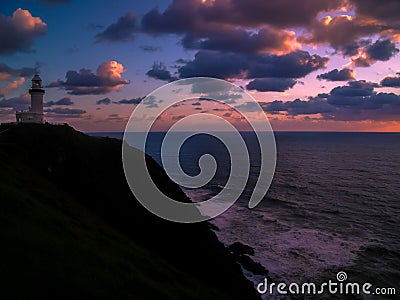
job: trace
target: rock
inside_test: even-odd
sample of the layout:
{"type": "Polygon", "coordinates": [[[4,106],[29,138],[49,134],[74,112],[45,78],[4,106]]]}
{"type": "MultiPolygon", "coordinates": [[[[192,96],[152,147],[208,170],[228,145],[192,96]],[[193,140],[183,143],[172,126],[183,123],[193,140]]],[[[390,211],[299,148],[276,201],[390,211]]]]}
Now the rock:
{"type": "Polygon", "coordinates": [[[243,244],[239,242],[236,242],[234,243],[227,248],[235,255],[243,255],[247,254],[251,256],[254,256],[254,249],[251,247],[247,245],[243,244]]]}
{"type": "Polygon", "coordinates": [[[268,270],[265,269],[260,263],[253,261],[250,257],[246,255],[243,255],[238,258],[238,261],[243,267],[244,268],[249,271],[256,275],[268,276],[268,270]]]}

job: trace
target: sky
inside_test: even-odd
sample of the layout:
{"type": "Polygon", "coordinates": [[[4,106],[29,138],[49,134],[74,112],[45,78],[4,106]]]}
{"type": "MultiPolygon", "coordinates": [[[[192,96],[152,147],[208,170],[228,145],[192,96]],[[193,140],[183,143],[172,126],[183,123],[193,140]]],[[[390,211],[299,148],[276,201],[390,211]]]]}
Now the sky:
{"type": "MultiPolygon", "coordinates": [[[[169,1],[89,0],[0,0],[0,122],[15,121],[15,109],[28,109],[30,102],[29,89],[32,76],[39,72],[45,88],[45,120],[57,123],[67,122],[82,131],[123,131],[133,110],[152,91],[175,80],[199,76],[224,79],[241,87],[258,101],[274,130],[291,131],[400,131],[400,17],[400,0],[173,0],[169,1]]],[[[239,117],[234,110],[200,98],[172,107],[157,120],[160,128],[166,128],[186,115],[205,112],[220,115],[234,123],[239,117]]],[[[251,114],[251,106],[231,98],[232,107],[246,107],[251,114]]],[[[205,122],[210,130],[214,124],[205,122]]],[[[157,102],[148,106],[157,107],[157,102]]]]}

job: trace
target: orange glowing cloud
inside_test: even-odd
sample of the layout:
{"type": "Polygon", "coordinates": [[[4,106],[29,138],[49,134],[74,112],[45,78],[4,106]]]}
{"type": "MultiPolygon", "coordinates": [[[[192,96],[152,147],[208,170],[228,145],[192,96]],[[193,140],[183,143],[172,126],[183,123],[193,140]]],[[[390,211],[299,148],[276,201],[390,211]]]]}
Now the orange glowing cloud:
{"type": "Polygon", "coordinates": [[[47,24],[38,17],[33,17],[29,11],[20,8],[15,11],[11,17],[8,17],[0,14],[0,29],[1,27],[0,37],[3,42],[0,45],[0,55],[9,54],[20,51],[28,51],[37,37],[45,35],[47,32],[47,24]]]}
{"type": "Polygon", "coordinates": [[[85,69],[81,69],[79,72],[70,70],[66,74],[66,81],[59,80],[51,82],[48,87],[58,87],[67,90],[69,94],[78,95],[86,95],[90,94],[94,95],[105,94],[113,91],[117,91],[131,82],[122,78],[122,73],[126,71],[122,64],[115,61],[107,61],[109,62],[103,62],[98,68],[95,75],[91,70],[85,69]]]}
{"type": "Polygon", "coordinates": [[[13,17],[12,18],[15,25],[15,26],[21,30],[27,31],[38,30],[42,30],[46,28],[46,23],[45,23],[38,17],[33,17],[29,11],[19,8],[13,13],[13,17]]]}
{"type": "Polygon", "coordinates": [[[6,95],[17,89],[19,87],[25,82],[25,78],[21,77],[11,82],[8,82],[4,88],[0,88],[0,95],[6,95]]]}

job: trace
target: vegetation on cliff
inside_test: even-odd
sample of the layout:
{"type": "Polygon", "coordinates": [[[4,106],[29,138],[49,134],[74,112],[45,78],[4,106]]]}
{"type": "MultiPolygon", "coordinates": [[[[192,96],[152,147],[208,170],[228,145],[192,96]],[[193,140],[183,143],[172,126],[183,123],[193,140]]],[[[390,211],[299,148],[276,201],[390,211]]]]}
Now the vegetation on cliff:
{"type": "MultiPolygon", "coordinates": [[[[56,299],[257,299],[257,295],[250,282],[244,278],[238,265],[218,240],[207,224],[179,224],[166,221],[152,215],[135,200],[126,183],[123,172],[121,158],[121,141],[113,139],[90,137],[67,126],[20,124],[21,125],[0,128],[0,234],[1,240],[0,257],[0,297],[6,299],[20,298],[39,299],[49,298],[56,299]]],[[[160,188],[180,201],[189,201],[184,194],[152,159],[148,158],[150,171],[160,188]]]]}

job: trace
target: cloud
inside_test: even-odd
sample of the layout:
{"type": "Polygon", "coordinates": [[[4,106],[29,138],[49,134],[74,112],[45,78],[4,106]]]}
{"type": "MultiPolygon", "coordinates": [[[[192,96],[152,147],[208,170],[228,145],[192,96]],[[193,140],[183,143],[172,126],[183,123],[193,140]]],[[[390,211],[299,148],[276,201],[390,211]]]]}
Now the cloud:
{"type": "Polygon", "coordinates": [[[324,79],[330,81],[347,81],[355,79],[355,71],[347,68],[345,68],[341,70],[336,69],[329,71],[329,72],[318,75],[317,78],[321,80],[324,79]]]}
{"type": "Polygon", "coordinates": [[[351,0],[351,3],[354,5],[356,12],[360,17],[377,19],[378,20],[388,22],[392,22],[392,21],[396,22],[399,20],[400,2],[397,0],[385,0],[384,4],[378,0],[351,0]]]}
{"type": "Polygon", "coordinates": [[[400,86],[400,76],[387,76],[381,80],[380,84],[384,87],[395,87],[399,88],[400,86]]]}
{"type": "Polygon", "coordinates": [[[326,113],[334,111],[334,108],[325,101],[318,99],[312,99],[307,101],[303,101],[299,99],[295,99],[297,100],[285,102],[277,100],[269,103],[262,103],[262,106],[265,111],[271,113],[283,112],[284,111],[293,116],[301,115],[306,114],[311,114],[326,113]]]}
{"type": "Polygon", "coordinates": [[[364,80],[361,80],[357,81],[351,81],[345,86],[339,86],[332,89],[330,93],[331,95],[346,96],[368,96],[373,94],[374,92],[374,88],[379,87],[378,83],[371,82],[364,80]]]}
{"type": "Polygon", "coordinates": [[[319,20],[313,20],[312,29],[309,35],[304,35],[299,37],[298,40],[303,43],[314,45],[323,44],[327,43],[335,49],[340,50],[347,47],[352,44],[360,38],[366,36],[370,36],[378,33],[387,28],[382,25],[375,22],[368,22],[362,21],[349,15],[339,15],[332,18],[329,15],[319,20]]]}
{"type": "Polygon", "coordinates": [[[66,74],[66,81],[59,80],[51,82],[47,87],[58,87],[67,90],[69,94],[76,95],[92,95],[105,94],[113,91],[117,91],[130,82],[130,81],[122,79],[122,74],[125,70],[123,65],[115,61],[109,61],[101,64],[98,68],[95,75],[91,70],[85,69],[81,69],[79,72],[70,70],[66,74]]]}
{"type": "Polygon", "coordinates": [[[359,67],[368,67],[373,64],[377,61],[387,61],[393,57],[400,51],[396,48],[396,44],[387,39],[384,40],[378,40],[374,43],[362,49],[359,49],[358,55],[352,57],[352,65],[359,67]]]}
{"type": "Polygon", "coordinates": [[[220,1],[210,0],[195,1],[173,0],[163,12],[156,7],[144,15],[141,21],[141,29],[146,33],[154,35],[167,34],[176,34],[182,37],[182,44],[185,49],[209,50],[240,53],[266,53],[282,55],[301,49],[301,43],[314,45],[328,44],[336,50],[345,55],[356,55],[358,48],[354,50],[354,45],[361,42],[362,38],[369,38],[378,36],[382,38],[400,34],[400,30],[398,22],[398,0],[387,0],[388,4],[383,5],[376,0],[367,0],[364,4],[363,0],[331,0],[327,1],[313,0],[297,0],[295,9],[287,9],[293,5],[291,0],[270,1],[260,0],[224,0],[220,1]],[[297,32],[305,32],[297,38],[295,32],[287,29],[295,27],[297,32]]]}
{"type": "Polygon", "coordinates": [[[113,102],[115,104],[131,104],[136,105],[140,103],[145,97],[136,97],[138,98],[128,99],[130,100],[126,99],[123,99],[119,101],[113,102]]]}
{"type": "Polygon", "coordinates": [[[337,106],[335,112],[324,116],[323,118],[340,121],[355,121],[366,120],[389,121],[398,121],[400,112],[400,96],[393,93],[375,93],[371,95],[363,98],[362,100],[357,97],[352,97],[355,98],[351,105],[343,106],[337,106]]]}
{"type": "Polygon", "coordinates": [[[275,55],[263,54],[249,55],[237,53],[225,53],[216,51],[200,50],[196,54],[194,59],[178,69],[181,78],[197,76],[205,76],[216,77],[225,79],[230,78],[267,78],[271,77],[286,78],[298,78],[303,77],[314,71],[325,67],[329,59],[316,55],[311,55],[305,51],[298,51],[283,55],[275,55]]]}
{"type": "Polygon", "coordinates": [[[154,62],[152,68],[145,74],[148,76],[156,79],[165,81],[169,81],[169,82],[177,80],[177,77],[172,76],[169,70],[168,71],[164,63],[160,62],[161,63],[154,62]]]}
{"type": "Polygon", "coordinates": [[[142,50],[145,52],[153,52],[160,51],[161,49],[161,47],[157,46],[145,45],[141,45],[140,48],[142,50]]]}
{"type": "Polygon", "coordinates": [[[112,103],[110,102],[112,102],[110,98],[107,98],[109,97],[96,101],[97,106],[98,105],[108,105],[112,103]]]}
{"type": "Polygon", "coordinates": [[[30,96],[27,92],[26,94],[21,94],[20,96],[11,98],[8,99],[4,98],[1,100],[0,101],[0,107],[5,108],[12,108],[18,110],[25,110],[29,107],[30,103],[30,96]]]}
{"type": "Polygon", "coordinates": [[[118,114],[109,114],[107,118],[106,117],[106,121],[120,122],[124,122],[128,119],[125,117],[121,116],[118,114]]]}
{"type": "Polygon", "coordinates": [[[179,115],[177,116],[172,116],[172,118],[171,119],[175,121],[181,120],[182,119],[186,117],[186,115],[179,115]]]}
{"type": "MultiPolygon", "coordinates": [[[[241,110],[241,111],[250,112],[258,111],[259,109],[259,104],[262,108],[263,106],[263,102],[258,102],[258,106],[256,102],[247,102],[236,106],[235,107],[235,108],[241,110]]],[[[224,111],[224,109],[214,109],[214,111],[224,111]]]]}
{"type": "Polygon", "coordinates": [[[232,0],[231,2],[223,1],[222,5],[210,9],[204,8],[209,20],[211,18],[217,19],[220,18],[225,22],[233,24],[238,24],[252,26],[266,23],[280,27],[285,26],[293,27],[306,26],[322,12],[332,11],[341,7],[344,1],[339,0],[324,1],[314,0],[300,0],[296,1],[296,7],[293,9],[293,1],[289,0],[272,1],[258,0],[249,1],[243,0],[232,0]],[[223,10],[227,11],[225,14],[217,15],[223,10]]]}
{"type": "Polygon", "coordinates": [[[195,58],[179,68],[178,71],[181,78],[194,77],[198,76],[224,78],[230,78],[239,77],[241,73],[247,69],[248,65],[248,59],[245,55],[230,53],[225,53],[207,50],[200,50],[195,54],[195,58]]]}
{"type": "Polygon", "coordinates": [[[24,77],[20,77],[17,79],[6,83],[5,87],[0,87],[0,96],[3,96],[8,94],[15,90],[23,84],[24,84],[25,80],[24,77]]]}
{"type": "Polygon", "coordinates": [[[74,104],[70,97],[65,97],[63,98],[62,98],[57,101],[49,101],[44,103],[44,107],[50,107],[58,105],[69,106],[74,104]]]}
{"type": "Polygon", "coordinates": [[[118,19],[117,22],[110,25],[103,31],[96,35],[96,42],[127,42],[133,40],[135,36],[135,34],[138,30],[138,21],[135,12],[129,10],[126,14],[118,19]]]}
{"type": "Polygon", "coordinates": [[[300,49],[301,45],[296,41],[295,32],[266,26],[255,32],[242,29],[243,28],[217,27],[209,30],[205,33],[187,33],[182,40],[183,46],[188,49],[202,49],[251,53],[264,53],[285,54],[300,49]]]}
{"type": "Polygon", "coordinates": [[[399,52],[399,49],[396,48],[396,44],[387,39],[383,40],[378,40],[373,44],[369,46],[366,48],[366,52],[371,60],[380,61],[388,61],[388,60],[399,52]]]}
{"type": "Polygon", "coordinates": [[[297,81],[291,78],[260,78],[254,80],[249,83],[246,87],[248,90],[256,90],[261,92],[274,91],[279,92],[283,92],[294,86],[297,82],[297,81]]]}
{"type": "MultiPolygon", "coordinates": [[[[149,11],[142,19],[141,25],[144,32],[155,35],[164,34],[178,34],[182,36],[182,45],[187,49],[198,49],[252,53],[264,53],[285,54],[300,49],[301,45],[296,40],[295,32],[284,29],[268,24],[269,18],[265,18],[258,28],[249,30],[248,26],[239,26],[243,23],[236,18],[232,19],[225,18],[234,7],[227,1],[213,1],[213,5],[205,6],[199,1],[189,1],[175,0],[170,5],[162,14],[156,9],[149,11]]],[[[268,7],[262,10],[265,16],[268,7]]],[[[282,15],[282,11],[278,14],[282,15]]]]}
{"type": "Polygon", "coordinates": [[[319,56],[315,54],[311,55],[305,51],[297,51],[282,56],[264,55],[257,56],[249,70],[248,78],[274,77],[291,78],[301,78],[318,69],[325,68],[329,60],[329,58],[319,56]]]}
{"type": "Polygon", "coordinates": [[[37,67],[35,68],[24,67],[19,69],[13,68],[5,64],[0,62],[0,81],[6,80],[10,78],[11,77],[28,77],[32,76],[36,73],[38,72],[37,67]]]}
{"type": "Polygon", "coordinates": [[[380,85],[365,81],[354,81],[345,86],[336,87],[328,94],[322,94],[315,97],[311,97],[307,100],[302,100],[298,99],[285,102],[276,100],[272,102],[261,102],[260,104],[265,111],[272,114],[283,113],[290,116],[305,115],[317,115],[317,117],[325,120],[348,121],[361,121],[365,120],[384,121],[398,121],[398,117],[400,113],[400,96],[393,93],[375,93],[374,88],[380,85]]]}
{"type": "Polygon", "coordinates": [[[0,40],[3,41],[0,45],[0,55],[7,55],[19,52],[27,52],[32,51],[32,46],[37,38],[46,34],[47,34],[47,25],[38,17],[33,17],[29,11],[18,8],[10,18],[0,13],[0,40]]]}
{"type": "Polygon", "coordinates": [[[37,73],[37,68],[39,67],[31,68],[26,67],[20,68],[13,68],[5,64],[0,62],[0,96],[4,96],[14,91],[18,88],[25,83],[27,77],[31,77],[33,74],[37,73]]]}
{"type": "Polygon", "coordinates": [[[67,118],[79,118],[86,114],[86,111],[81,109],[60,108],[52,108],[50,109],[45,109],[44,112],[46,113],[46,117],[54,118],[58,117],[67,118]]]}
{"type": "Polygon", "coordinates": [[[340,8],[343,4],[341,0],[322,1],[318,0],[298,0],[296,3],[296,9],[287,9],[293,5],[292,0],[269,1],[261,0],[254,0],[250,1],[244,0],[218,1],[209,0],[203,1],[174,0],[166,9],[163,13],[156,8],[143,15],[142,26],[145,31],[153,34],[168,33],[181,33],[190,30],[199,30],[210,24],[210,26],[217,24],[240,26],[244,27],[257,26],[264,24],[268,24],[277,27],[289,26],[291,27],[306,26],[322,12],[340,8]]]}

